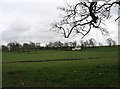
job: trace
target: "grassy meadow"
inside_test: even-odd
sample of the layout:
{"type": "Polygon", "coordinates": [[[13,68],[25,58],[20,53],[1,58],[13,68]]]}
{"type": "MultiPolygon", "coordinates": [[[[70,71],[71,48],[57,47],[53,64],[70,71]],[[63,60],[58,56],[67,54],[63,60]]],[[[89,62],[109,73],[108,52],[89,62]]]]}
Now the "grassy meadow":
{"type": "Polygon", "coordinates": [[[51,50],[37,51],[33,51],[28,54],[29,53],[21,52],[3,52],[2,55],[2,63],[3,61],[2,69],[3,67],[2,74],[2,78],[3,87],[72,87],[91,86],[107,86],[109,87],[118,86],[118,48],[116,47],[98,47],[96,48],[90,48],[86,49],[83,51],[61,51],[51,50]],[[25,62],[19,63],[19,61],[35,61],[40,60],[52,60],[54,61],[36,62],[25,62]],[[13,62],[16,61],[16,63],[6,63],[9,62],[13,62]],[[80,59],[78,60],[69,60],[71,59],[80,59]],[[62,59],[69,59],[67,60],[60,60],[62,59]]]}

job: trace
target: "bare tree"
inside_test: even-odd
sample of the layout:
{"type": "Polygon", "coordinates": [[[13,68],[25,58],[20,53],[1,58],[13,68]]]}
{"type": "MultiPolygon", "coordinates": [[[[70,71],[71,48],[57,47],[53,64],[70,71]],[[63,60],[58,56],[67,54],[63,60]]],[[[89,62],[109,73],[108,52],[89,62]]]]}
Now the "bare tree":
{"type": "MultiPolygon", "coordinates": [[[[88,1],[90,0],[84,0],[84,2],[79,2],[74,5],[67,4],[66,6],[62,7],[58,7],[58,9],[63,11],[64,13],[64,15],[61,15],[61,20],[58,22],[56,22],[52,23],[52,27],[51,30],[61,33],[65,38],[67,38],[71,35],[75,35],[79,33],[82,35],[82,39],[83,38],[90,32],[92,28],[95,28],[100,29],[100,30],[103,35],[107,35],[108,33],[108,31],[103,27],[104,23],[105,20],[110,18],[111,16],[111,8],[114,7],[120,6],[120,1],[110,0],[103,0],[101,4],[101,1],[93,2],[88,1]]],[[[115,21],[119,19],[120,17],[119,15],[118,17],[116,17],[115,21]]]]}
{"type": "Polygon", "coordinates": [[[15,43],[13,42],[11,42],[7,44],[7,46],[10,51],[15,51],[15,43]]]}
{"type": "Polygon", "coordinates": [[[25,52],[25,51],[29,53],[30,52],[30,48],[28,43],[23,43],[23,52],[25,52]]]}
{"type": "Polygon", "coordinates": [[[40,49],[41,45],[40,47],[40,43],[36,43],[35,46],[36,49],[40,49]]]}
{"type": "Polygon", "coordinates": [[[19,52],[21,50],[22,46],[20,43],[16,42],[15,43],[15,50],[19,52]]]}
{"type": "Polygon", "coordinates": [[[8,47],[4,45],[1,45],[2,49],[2,52],[7,51],[8,51],[8,47]]]}
{"type": "Polygon", "coordinates": [[[113,46],[117,45],[116,41],[113,40],[113,46]]]}
{"type": "Polygon", "coordinates": [[[115,46],[116,44],[116,40],[115,42],[112,38],[108,38],[107,40],[108,46],[115,46]]]}
{"type": "Polygon", "coordinates": [[[54,43],[54,47],[63,47],[63,43],[60,41],[55,41],[54,43]]]}
{"type": "Polygon", "coordinates": [[[95,39],[94,38],[90,38],[92,39],[89,39],[89,45],[92,47],[94,47],[96,44],[97,43],[95,39]]]}
{"type": "Polygon", "coordinates": [[[63,47],[68,47],[69,45],[68,41],[67,43],[66,41],[63,45],[65,46],[63,47]]]}
{"type": "Polygon", "coordinates": [[[90,47],[89,39],[88,41],[87,39],[84,43],[85,47],[90,47]]]}
{"type": "Polygon", "coordinates": [[[34,42],[30,41],[32,42],[29,42],[29,47],[31,50],[35,49],[35,45],[36,46],[34,42]]]}
{"type": "Polygon", "coordinates": [[[98,44],[99,46],[103,46],[103,44],[99,42],[98,44]]]}
{"type": "Polygon", "coordinates": [[[22,46],[20,43],[16,42],[11,42],[7,44],[8,50],[13,51],[20,51],[18,50],[23,47],[22,46]]]}
{"type": "Polygon", "coordinates": [[[54,43],[53,42],[49,42],[47,45],[47,47],[52,47],[50,48],[54,47],[54,43]]]}
{"type": "Polygon", "coordinates": [[[68,42],[69,46],[69,47],[73,47],[73,42],[68,42]]]}
{"type": "Polygon", "coordinates": [[[77,41],[73,41],[73,47],[76,47],[77,45],[77,41]]]}

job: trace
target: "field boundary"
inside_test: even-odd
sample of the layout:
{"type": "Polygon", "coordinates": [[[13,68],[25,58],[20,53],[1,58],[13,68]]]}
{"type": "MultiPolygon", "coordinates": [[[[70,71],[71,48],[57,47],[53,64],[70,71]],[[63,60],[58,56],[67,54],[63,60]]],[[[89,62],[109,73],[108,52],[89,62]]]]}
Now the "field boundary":
{"type": "Polygon", "coordinates": [[[12,61],[6,62],[2,62],[3,64],[14,63],[24,63],[37,62],[48,62],[61,61],[72,61],[77,60],[90,59],[101,59],[101,57],[91,57],[89,58],[71,58],[59,59],[53,59],[49,60],[51,59],[47,60],[35,60],[23,61],[12,61]]]}

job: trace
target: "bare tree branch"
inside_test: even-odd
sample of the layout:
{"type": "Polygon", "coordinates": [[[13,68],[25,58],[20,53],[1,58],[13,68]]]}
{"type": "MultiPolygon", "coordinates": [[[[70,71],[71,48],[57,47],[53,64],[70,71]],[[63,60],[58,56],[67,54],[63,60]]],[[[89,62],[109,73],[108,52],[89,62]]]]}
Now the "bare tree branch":
{"type": "MultiPolygon", "coordinates": [[[[98,2],[91,2],[87,1],[83,2],[79,2],[74,5],[71,5],[67,4],[67,6],[63,7],[59,7],[58,9],[62,10],[64,13],[63,17],[62,15],[62,20],[59,22],[53,23],[53,25],[52,30],[55,31],[60,32],[65,36],[63,37],[67,38],[72,34],[73,34],[75,30],[76,34],[79,33],[83,35],[83,37],[81,38],[83,38],[90,32],[92,28],[97,28],[101,30],[102,34],[106,33],[107,35],[108,33],[108,31],[104,28],[102,28],[102,24],[104,24],[104,21],[109,18],[111,17],[111,12],[110,12],[112,7],[114,6],[112,5],[116,5],[120,6],[120,0],[119,2],[110,0],[108,1],[104,0],[106,1],[102,1],[105,2],[101,4],[98,2]],[[88,27],[89,25],[89,29],[88,27]]],[[[115,21],[119,19],[120,17],[119,15],[115,21]]]]}

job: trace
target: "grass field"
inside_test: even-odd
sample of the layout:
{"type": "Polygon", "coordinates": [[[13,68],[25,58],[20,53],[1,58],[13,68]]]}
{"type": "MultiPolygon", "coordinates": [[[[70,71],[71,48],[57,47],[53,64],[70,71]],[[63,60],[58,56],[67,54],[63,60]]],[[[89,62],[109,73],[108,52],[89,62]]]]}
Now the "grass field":
{"type": "Polygon", "coordinates": [[[3,55],[2,63],[3,61],[3,79],[2,78],[3,83],[3,87],[50,87],[68,87],[91,86],[118,86],[118,52],[117,47],[99,47],[97,48],[91,48],[87,49],[84,51],[57,51],[53,50],[49,51],[38,51],[30,52],[30,54],[25,53],[11,52],[3,52],[2,57],[3,55]],[[66,61],[52,61],[40,62],[12,63],[4,63],[5,62],[21,61],[40,60],[58,60],[61,59],[69,59],[66,61]],[[73,58],[74,59],[80,58],[79,59],[81,60],[69,60],[73,58]]]}

